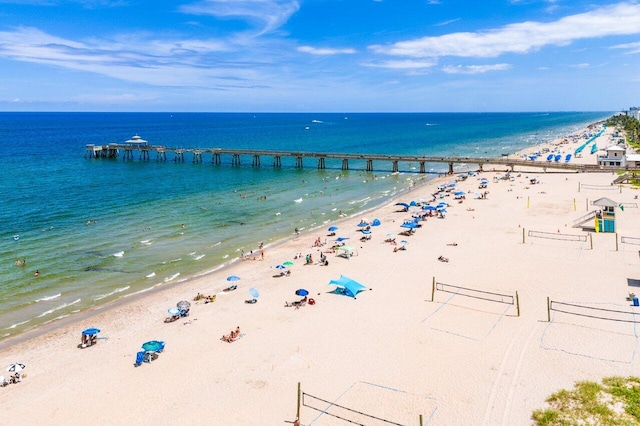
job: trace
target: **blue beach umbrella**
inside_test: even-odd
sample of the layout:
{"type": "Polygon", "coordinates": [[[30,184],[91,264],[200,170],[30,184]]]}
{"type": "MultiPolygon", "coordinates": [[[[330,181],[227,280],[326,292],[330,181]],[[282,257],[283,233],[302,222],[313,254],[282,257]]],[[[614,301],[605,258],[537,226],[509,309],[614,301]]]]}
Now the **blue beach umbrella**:
{"type": "Polygon", "coordinates": [[[300,289],[296,290],[295,294],[299,296],[307,296],[309,294],[308,290],[304,289],[300,289]]]}
{"type": "Polygon", "coordinates": [[[401,244],[406,245],[408,244],[408,241],[404,240],[401,240],[401,244]]]}
{"type": "Polygon", "coordinates": [[[463,191],[456,191],[454,194],[454,196],[463,196],[467,194],[463,191]]]}
{"type": "Polygon", "coordinates": [[[163,350],[166,342],[162,341],[153,340],[151,341],[146,342],[142,345],[142,349],[146,351],[159,352],[163,350]]]}
{"type": "Polygon", "coordinates": [[[228,277],[225,279],[228,281],[236,281],[240,280],[240,277],[233,275],[228,277]]]}
{"type": "Polygon", "coordinates": [[[415,222],[406,222],[401,225],[402,228],[414,229],[415,228],[418,226],[415,222]]]}
{"type": "Polygon", "coordinates": [[[357,226],[360,227],[366,227],[370,225],[366,222],[362,221],[360,222],[359,222],[357,226]]]}
{"type": "Polygon", "coordinates": [[[169,314],[175,316],[175,315],[179,315],[180,311],[177,307],[171,307],[173,308],[169,308],[168,311],[169,314]]]}
{"type": "Polygon", "coordinates": [[[379,226],[381,225],[381,221],[377,218],[373,220],[371,226],[379,226]]]}
{"type": "Polygon", "coordinates": [[[98,329],[94,327],[90,328],[88,328],[82,331],[83,336],[84,335],[87,335],[91,336],[100,333],[100,329],[98,329]]]}
{"type": "Polygon", "coordinates": [[[250,295],[254,298],[258,298],[259,297],[259,293],[257,289],[253,288],[250,288],[249,291],[250,295]]]}
{"type": "Polygon", "coordinates": [[[429,211],[433,211],[436,210],[436,207],[431,205],[425,205],[427,206],[423,206],[423,210],[429,211]]]}
{"type": "Polygon", "coordinates": [[[329,233],[330,232],[334,232],[338,230],[338,227],[334,226],[332,226],[328,228],[329,233]]]}
{"type": "Polygon", "coordinates": [[[340,237],[335,240],[336,242],[340,242],[350,239],[347,237],[340,237]]]}
{"type": "Polygon", "coordinates": [[[286,269],[286,266],[282,264],[279,264],[274,267],[279,270],[283,270],[286,269]]]}

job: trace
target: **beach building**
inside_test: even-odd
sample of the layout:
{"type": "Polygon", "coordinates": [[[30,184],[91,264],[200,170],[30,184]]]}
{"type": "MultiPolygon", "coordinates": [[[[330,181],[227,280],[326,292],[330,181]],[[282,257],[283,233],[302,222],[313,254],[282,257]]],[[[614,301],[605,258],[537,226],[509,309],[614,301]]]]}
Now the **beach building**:
{"type": "Polygon", "coordinates": [[[610,167],[614,167],[618,168],[627,166],[627,161],[625,155],[626,149],[618,145],[612,145],[604,149],[606,155],[597,155],[597,163],[599,166],[610,167]]]}
{"type": "Polygon", "coordinates": [[[628,168],[640,168],[640,154],[627,154],[626,157],[626,164],[628,168]]]}
{"type": "Polygon", "coordinates": [[[600,208],[595,215],[595,232],[604,232],[611,233],[616,232],[615,221],[615,209],[619,204],[615,201],[605,197],[593,201],[593,205],[600,208]]]}

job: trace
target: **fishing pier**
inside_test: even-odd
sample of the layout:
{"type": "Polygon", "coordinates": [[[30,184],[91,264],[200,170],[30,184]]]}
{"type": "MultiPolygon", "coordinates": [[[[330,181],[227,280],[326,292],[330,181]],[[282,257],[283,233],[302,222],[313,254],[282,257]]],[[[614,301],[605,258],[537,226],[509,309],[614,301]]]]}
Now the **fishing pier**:
{"type": "Polygon", "coordinates": [[[134,136],[131,140],[118,144],[97,145],[91,144],[86,145],[85,158],[100,159],[113,159],[121,157],[125,160],[135,160],[135,156],[141,161],[150,161],[152,157],[157,161],[167,161],[168,152],[174,162],[185,163],[185,158],[193,163],[202,163],[210,157],[211,164],[220,165],[223,157],[229,157],[232,167],[250,163],[252,167],[261,167],[264,158],[272,158],[271,164],[275,169],[283,166],[282,158],[289,158],[294,168],[299,169],[303,168],[303,159],[315,159],[319,170],[327,169],[327,163],[331,161],[343,170],[349,170],[351,162],[364,163],[364,169],[369,172],[374,172],[374,163],[390,163],[392,172],[408,171],[412,172],[419,169],[411,166],[418,164],[420,173],[427,173],[427,163],[443,163],[448,165],[448,173],[455,174],[454,165],[460,165],[467,169],[469,165],[477,165],[479,170],[483,170],[483,165],[505,166],[512,171],[518,168],[526,168],[551,169],[559,171],[574,172],[599,171],[603,169],[599,166],[540,160],[536,161],[514,156],[490,157],[478,157],[394,155],[340,153],[293,151],[283,151],[252,149],[200,148],[174,148],[157,145],[150,145],[138,136],[134,136]],[[409,165],[405,171],[400,169],[401,164],[409,165]]]}

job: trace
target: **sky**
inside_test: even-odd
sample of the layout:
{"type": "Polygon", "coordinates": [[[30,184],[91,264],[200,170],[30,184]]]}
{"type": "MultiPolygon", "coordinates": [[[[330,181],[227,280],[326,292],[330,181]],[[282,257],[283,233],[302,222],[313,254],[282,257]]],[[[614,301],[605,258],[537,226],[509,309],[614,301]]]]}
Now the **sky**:
{"type": "Polygon", "coordinates": [[[620,111],[640,104],[640,5],[639,1],[571,0],[0,0],[0,111],[341,112],[451,112],[620,111]]]}

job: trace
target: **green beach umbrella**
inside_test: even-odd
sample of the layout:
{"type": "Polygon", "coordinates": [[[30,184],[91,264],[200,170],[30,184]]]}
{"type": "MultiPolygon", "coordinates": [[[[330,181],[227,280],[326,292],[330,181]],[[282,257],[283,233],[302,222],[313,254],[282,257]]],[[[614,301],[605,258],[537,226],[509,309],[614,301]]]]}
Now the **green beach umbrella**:
{"type": "Polygon", "coordinates": [[[282,263],[282,264],[286,266],[291,266],[295,264],[291,261],[286,261],[282,263]]]}

